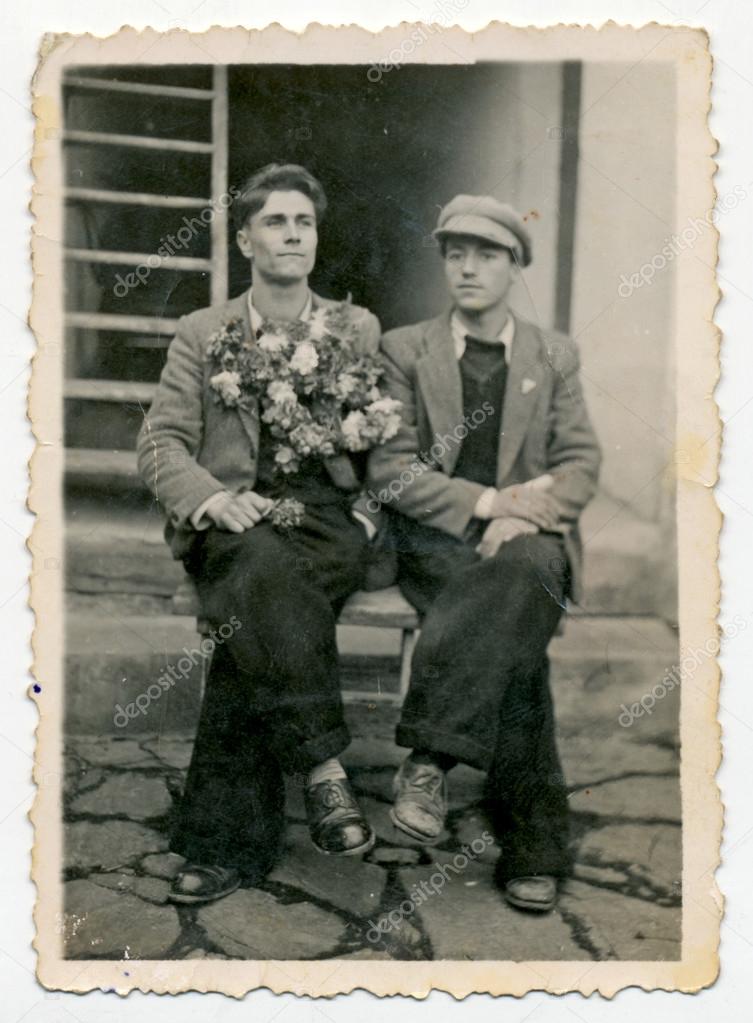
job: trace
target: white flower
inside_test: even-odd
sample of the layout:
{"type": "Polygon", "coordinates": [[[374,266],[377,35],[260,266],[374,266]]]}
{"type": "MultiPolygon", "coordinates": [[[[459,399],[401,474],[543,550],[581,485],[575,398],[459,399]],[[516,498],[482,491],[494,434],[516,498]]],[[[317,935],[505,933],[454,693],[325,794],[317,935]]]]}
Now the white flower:
{"type": "Polygon", "coordinates": [[[223,371],[210,378],[210,385],[220,396],[225,403],[230,406],[237,404],[241,398],[240,379],[240,374],[235,371],[223,371]]]}
{"type": "Polygon", "coordinates": [[[282,445],[277,451],[275,455],[275,462],[282,466],[294,461],[297,457],[295,452],[292,448],[282,445]]]}
{"type": "Polygon", "coordinates": [[[380,442],[383,443],[396,435],[400,426],[401,418],[397,413],[389,416],[383,424],[380,437],[380,442]]]}
{"type": "Polygon", "coordinates": [[[386,415],[391,415],[397,412],[401,407],[402,403],[398,400],[387,397],[382,397],[368,404],[366,411],[372,413],[380,413],[386,415]]]}
{"type": "Polygon", "coordinates": [[[327,333],[326,322],[327,311],[325,307],[320,307],[313,312],[310,317],[308,322],[310,330],[310,335],[313,339],[318,340],[322,338],[327,333]]]}
{"type": "Polygon", "coordinates": [[[339,375],[337,381],[337,394],[341,399],[349,396],[355,389],[358,383],[355,377],[351,373],[344,372],[339,375]]]}
{"type": "Polygon", "coordinates": [[[289,364],[291,369],[303,375],[310,373],[317,367],[319,360],[315,347],[309,342],[304,341],[299,344],[290,360],[289,364]]]}
{"type": "Polygon", "coordinates": [[[350,411],[342,422],[342,431],[344,444],[346,449],[352,451],[356,451],[361,450],[363,445],[362,434],[367,425],[367,419],[361,411],[350,411]]]}
{"type": "Polygon", "coordinates": [[[272,381],[267,388],[267,396],[276,404],[294,404],[298,401],[294,390],[287,382],[281,381],[272,381]]]}
{"type": "Polygon", "coordinates": [[[270,352],[275,352],[280,350],[286,345],[287,340],[284,335],[276,333],[263,333],[257,342],[258,346],[264,350],[270,352]]]}

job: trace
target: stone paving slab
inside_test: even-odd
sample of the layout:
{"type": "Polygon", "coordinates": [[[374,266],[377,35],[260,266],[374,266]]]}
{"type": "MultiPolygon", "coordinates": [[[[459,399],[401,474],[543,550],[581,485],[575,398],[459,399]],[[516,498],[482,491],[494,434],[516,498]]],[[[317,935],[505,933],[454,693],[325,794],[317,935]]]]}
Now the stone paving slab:
{"type": "Polygon", "coordinates": [[[85,793],[77,796],[70,805],[72,814],[123,815],[132,820],[141,821],[162,817],[170,810],[172,803],[171,796],[163,779],[155,777],[143,777],[135,785],[133,775],[124,773],[110,776],[97,787],[87,789],[85,793]]]}
{"type": "Polygon", "coordinates": [[[677,750],[667,745],[658,745],[650,741],[644,741],[644,737],[637,723],[633,729],[617,732],[611,735],[608,741],[595,741],[593,736],[584,733],[561,735],[557,741],[564,777],[571,787],[582,787],[612,778],[628,775],[639,779],[645,775],[661,775],[677,772],[678,755],[677,750]]]}
{"type": "Polygon", "coordinates": [[[113,891],[87,880],[77,880],[64,885],[64,939],[66,954],[68,958],[158,959],[164,956],[179,937],[180,926],[176,909],[166,906],[153,906],[132,894],[113,891]]]}
{"type": "Polygon", "coordinates": [[[569,801],[573,811],[609,816],[616,816],[626,820],[637,819],[643,822],[660,822],[671,821],[679,823],[681,819],[680,780],[676,777],[655,777],[646,776],[594,784],[575,792],[569,801]]]}
{"type": "Polygon", "coordinates": [[[162,763],[179,770],[187,770],[190,762],[193,745],[192,741],[184,737],[177,738],[159,737],[148,739],[141,744],[143,748],[149,751],[162,763]]]}
{"type": "Polygon", "coordinates": [[[501,960],[514,961],[559,959],[572,960],[589,960],[591,956],[588,951],[578,945],[570,929],[556,910],[552,914],[540,915],[520,912],[507,905],[493,884],[493,868],[486,864],[470,863],[458,876],[450,875],[440,887],[444,875],[430,867],[412,868],[400,871],[407,895],[406,906],[417,903],[414,915],[418,913],[429,938],[434,958],[460,960],[501,960]],[[418,894],[432,892],[418,904],[418,894]]]}
{"type": "MultiPolygon", "coordinates": [[[[129,821],[113,820],[105,822],[77,821],[71,822],[66,826],[65,858],[65,869],[77,871],[91,869],[111,871],[125,865],[134,865],[146,853],[166,851],[168,844],[166,837],[137,823],[129,821]]],[[[138,784],[139,779],[134,779],[134,784],[138,784]]]]}
{"type": "Polygon", "coordinates": [[[167,880],[150,877],[142,877],[121,872],[91,874],[88,879],[101,886],[120,892],[129,892],[148,902],[159,904],[166,904],[168,900],[169,884],[167,880]]]}
{"type": "Polygon", "coordinates": [[[92,738],[87,736],[73,739],[70,746],[71,751],[90,765],[126,768],[136,768],[161,767],[160,761],[149,751],[145,749],[136,739],[122,737],[92,738]]]}
{"type": "Polygon", "coordinates": [[[344,935],[345,925],[342,919],[305,901],[287,906],[265,891],[250,888],[239,890],[221,901],[201,908],[196,912],[197,922],[212,943],[228,955],[245,959],[303,959],[323,957],[340,942],[344,935]]]}
{"type": "Polygon", "coordinates": [[[426,850],[393,826],[389,817],[393,770],[405,754],[392,743],[395,709],[373,705],[347,709],[355,737],[349,762],[353,784],[378,835],[377,847],[364,859],[324,857],[311,844],[305,824],[301,778],[288,779],[286,813],[289,821],[286,847],[277,868],[259,888],[244,888],[213,906],[175,908],[166,902],[169,882],[184,861],[168,851],[167,818],[190,755],[191,735],[73,739],[66,765],[66,953],[71,957],[213,958],[512,959],[671,959],[679,956],[681,853],[677,752],[673,744],[641,729],[641,721],[598,742],[573,733],[561,739],[562,759],[573,790],[571,801],[578,844],[574,878],[566,884],[557,912],[542,917],[510,909],[492,879],[499,848],[495,841],[478,841],[494,832],[483,805],[483,774],[463,766],[450,774],[451,811],[446,835],[438,847],[426,850]],[[474,846],[474,856],[456,873],[448,869],[461,849],[474,846]]]}
{"type": "MultiPolygon", "coordinates": [[[[662,824],[649,826],[633,823],[609,825],[586,832],[578,847],[578,863],[609,871],[625,879],[625,892],[631,891],[631,886],[643,885],[647,897],[653,892],[656,896],[677,900],[681,887],[682,865],[682,836],[680,827],[662,824]]],[[[607,881],[603,874],[600,881],[607,881]]]]}
{"type": "Polygon", "coordinates": [[[323,857],[315,848],[305,825],[294,824],[289,826],[286,838],[286,846],[280,863],[268,877],[269,881],[282,884],[303,891],[344,911],[362,917],[368,917],[379,912],[386,881],[385,871],[380,867],[356,857],[323,857]]]}
{"type": "Polygon", "coordinates": [[[144,871],[151,876],[162,879],[171,880],[176,876],[185,862],[184,858],[176,853],[156,853],[145,856],[141,862],[141,866],[144,871]]]}
{"type": "Polygon", "coordinates": [[[569,880],[560,897],[560,911],[574,919],[577,931],[601,959],[660,961],[677,960],[681,955],[681,910],[679,906],[666,907],[645,899],[636,899],[585,884],[576,880],[569,880]]]}

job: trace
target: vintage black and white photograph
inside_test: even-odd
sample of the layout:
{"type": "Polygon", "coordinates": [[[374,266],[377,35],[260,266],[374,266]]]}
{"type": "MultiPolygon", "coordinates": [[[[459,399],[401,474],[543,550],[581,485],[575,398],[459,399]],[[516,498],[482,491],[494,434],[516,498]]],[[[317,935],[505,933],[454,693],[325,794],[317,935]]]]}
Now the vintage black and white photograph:
{"type": "Polygon", "coordinates": [[[716,511],[707,485],[716,471],[714,260],[718,217],[746,196],[714,197],[705,116],[709,60],[702,32],[613,28],[581,42],[575,29],[526,40],[500,29],[478,45],[454,28],[450,0],[431,23],[408,24],[345,50],[335,30],[320,29],[303,60],[281,30],[250,58],[218,30],[188,43],[127,33],[96,48],[63,36],[39,70],[34,325],[39,346],[30,408],[35,429],[37,680],[43,759],[57,782],[40,785],[37,842],[48,842],[36,920],[60,985],[243,991],[259,983],[243,964],[268,964],[277,990],[492,991],[698,986],[714,978],[713,882],[720,812],[714,786],[716,511]],[[511,980],[491,979],[481,964],[504,964],[511,980]]]}

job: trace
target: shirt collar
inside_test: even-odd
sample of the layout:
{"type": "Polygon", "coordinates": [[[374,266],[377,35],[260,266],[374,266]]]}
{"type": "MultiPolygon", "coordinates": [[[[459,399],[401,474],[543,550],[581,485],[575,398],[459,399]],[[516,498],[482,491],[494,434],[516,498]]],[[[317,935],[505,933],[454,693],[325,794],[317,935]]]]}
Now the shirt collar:
{"type": "MultiPolygon", "coordinates": [[[[253,303],[253,290],[249,288],[248,297],[248,310],[252,332],[255,336],[261,327],[264,319],[253,303]]],[[[305,305],[297,318],[304,321],[308,320],[311,316],[313,304],[313,294],[309,289],[305,305]]]]}
{"type": "MultiPolygon", "coordinates": [[[[455,350],[456,357],[459,361],[465,352],[466,344],[466,336],[469,332],[460,319],[457,311],[453,311],[450,322],[450,326],[455,350]]],[[[510,312],[507,319],[496,340],[505,344],[505,360],[509,366],[511,355],[511,351],[515,333],[515,320],[510,312]]]]}

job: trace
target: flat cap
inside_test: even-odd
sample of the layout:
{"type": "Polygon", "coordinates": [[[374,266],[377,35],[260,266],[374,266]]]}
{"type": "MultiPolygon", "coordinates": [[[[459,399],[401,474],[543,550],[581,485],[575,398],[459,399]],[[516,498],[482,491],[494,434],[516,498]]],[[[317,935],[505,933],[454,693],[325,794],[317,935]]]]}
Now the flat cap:
{"type": "Polygon", "coordinates": [[[451,235],[463,235],[478,238],[512,250],[519,265],[528,266],[532,258],[532,247],[530,235],[521,216],[513,207],[490,196],[460,195],[456,196],[444,206],[439,215],[437,226],[433,233],[434,237],[440,240],[451,235]]]}

